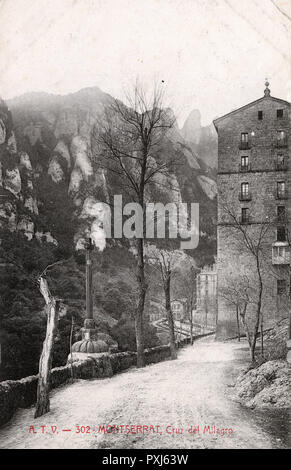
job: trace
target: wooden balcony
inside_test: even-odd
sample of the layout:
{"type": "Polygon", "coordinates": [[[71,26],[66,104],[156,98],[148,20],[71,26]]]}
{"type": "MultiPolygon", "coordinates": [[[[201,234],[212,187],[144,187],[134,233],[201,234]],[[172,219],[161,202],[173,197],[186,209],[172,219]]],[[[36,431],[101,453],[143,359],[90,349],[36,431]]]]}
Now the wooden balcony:
{"type": "Polygon", "coordinates": [[[277,242],[273,245],[272,250],[272,264],[275,265],[290,265],[290,250],[289,246],[287,242],[277,242]]]}

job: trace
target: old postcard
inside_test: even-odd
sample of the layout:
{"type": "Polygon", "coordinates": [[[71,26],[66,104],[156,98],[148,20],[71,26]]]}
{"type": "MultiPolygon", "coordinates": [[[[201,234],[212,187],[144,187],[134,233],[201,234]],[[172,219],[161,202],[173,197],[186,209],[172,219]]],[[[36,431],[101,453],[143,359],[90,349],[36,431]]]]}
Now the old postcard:
{"type": "Polygon", "coordinates": [[[282,0],[0,0],[0,449],[96,449],[102,465],[148,466],[189,465],[194,463],[193,451],[200,449],[290,449],[291,269],[291,2],[282,0]]]}

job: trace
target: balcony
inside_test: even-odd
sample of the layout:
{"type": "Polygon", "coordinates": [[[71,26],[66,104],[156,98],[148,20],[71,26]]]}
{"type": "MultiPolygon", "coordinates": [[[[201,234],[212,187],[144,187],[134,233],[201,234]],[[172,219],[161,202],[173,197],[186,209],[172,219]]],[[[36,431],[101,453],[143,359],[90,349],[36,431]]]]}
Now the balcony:
{"type": "Polygon", "coordinates": [[[249,172],[251,169],[251,165],[249,164],[244,165],[240,164],[239,167],[239,171],[242,172],[249,172]]]}
{"type": "Polygon", "coordinates": [[[250,145],[249,142],[244,142],[240,141],[239,145],[239,149],[242,150],[246,150],[250,149],[250,145]]]}
{"type": "Polygon", "coordinates": [[[277,171],[287,171],[288,169],[288,165],[286,161],[285,160],[283,161],[275,161],[274,163],[276,172],[277,171]]]}
{"type": "Polygon", "coordinates": [[[248,201],[252,200],[252,196],[250,192],[246,193],[244,193],[240,192],[239,195],[239,200],[242,201],[248,201]]]}
{"type": "Polygon", "coordinates": [[[277,199],[281,200],[288,199],[288,194],[287,190],[277,190],[275,194],[276,199],[277,199]]]}
{"type": "Polygon", "coordinates": [[[272,249],[272,264],[275,265],[289,265],[290,263],[290,249],[287,242],[277,242],[273,244],[272,249]]]}

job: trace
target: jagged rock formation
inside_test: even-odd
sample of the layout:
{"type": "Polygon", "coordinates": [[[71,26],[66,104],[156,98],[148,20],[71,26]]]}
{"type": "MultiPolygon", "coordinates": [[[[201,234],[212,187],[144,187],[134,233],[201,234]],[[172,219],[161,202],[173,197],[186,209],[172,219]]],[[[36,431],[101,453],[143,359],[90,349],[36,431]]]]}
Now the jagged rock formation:
{"type": "Polygon", "coordinates": [[[190,113],[185,122],[181,130],[181,134],[190,147],[193,152],[198,155],[206,164],[212,168],[217,168],[217,137],[216,132],[213,125],[205,126],[201,126],[201,114],[199,110],[195,109],[190,113]]]}
{"type": "MultiPolygon", "coordinates": [[[[77,242],[92,232],[97,239],[100,234],[98,201],[112,202],[113,194],[122,194],[124,202],[128,202],[128,195],[120,187],[119,178],[102,167],[92,144],[92,134],[97,122],[104,120],[104,110],[113,98],[96,88],[90,88],[65,96],[57,96],[44,93],[33,93],[11,100],[6,104],[0,100],[0,262],[7,267],[2,280],[1,329],[0,334],[3,347],[11,355],[3,357],[2,377],[20,377],[37,371],[43,324],[42,299],[38,299],[38,291],[35,287],[35,279],[48,264],[64,260],[64,264],[56,265],[50,273],[52,288],[67,306],[68,317],[73,316],[79,325],[83,324],[84,298],[84,255],[76,250],[77,242]],[[35,340],[28,349],[25,335],[35,335],[35,340]],[[15,325],[21,325],[16,328],[17,343],[14,343],[15,325]],[[10,263],[9,256],[13,258],[16,263],[10,263]]],[[[175,159],[178,164],[166,175],[157,175],[160,185],[148,188],[146,196],[150,202],[198,202],[200,206],[200,239],[198,248],[187,253],[200,265],[212,263],[216,248],[216,226],[215,171],[182,135],[176,123],[164,139],[162,161],[175,159]]],[[[94,249],[93,256],[94,267],[93,282],[95,301],[94,319],[98,324],[98,331],[111,334],[122,349],[135,350],[133,318],[136,299],[136,284],[134,251],[130,239],[107,240],[108,248],[101,253],[94,249]]],[[[56,364],[61,364],[68,352],[64,346],[69,344],[70,322],[68,318],[60,328],[60,340],[55,349],[56,364]]],[[[156,346],[158,340],[151,325],[146,324],[146,347],[156,346]]],[[[154,288],[149,287],[148,297],[155,296],[161,291],[156,281],[154,288]]]]}
{"type": "MultiPolygon", "coordinates": [[[[62,212],[61,207],[68,200],[72,202],[71,210],[78,220],[81,216],[86,198],[91,197],[107,201],[115,191],[115,180],[99,167],[92,154],[92,131],[97,120],[102,120],[106,106],[111,102],[112,98],[95,87],[84,89],[76,93],[63,96],[59,96],[42,93],[31,93],[9,101],[9,108],[2,102],[1,106],[0,137],[6,153],[6,159],[1,153],[2,175],[2,184],[18,201],[22,201],[27,213],[18,226],[30,237],[44,235],[58,243],[58,228],[52,216],[52,210],[62,212]],[[30,213],[39,217],[28,217],[30,213]]],[[[170,159],[173,155],[180,162],[169,181],[163,175],[158,175],[161,185],[160,194],[148,194],[148,198],[152,200],[194,202],[200,202],[200,218],[201,232],[215,239],[215,172],[207,165],[206,160],[197,150],[207,138],[209,130],[200,126],[200,115],[196,110],[191,115],[180,132],[176,123],[168,133],[165,151],[170,159]]],[[[213,145],[211,138],[208,146],[213,145]]],[[[169,113],[174,114],[169,108],[169,113]]]]}

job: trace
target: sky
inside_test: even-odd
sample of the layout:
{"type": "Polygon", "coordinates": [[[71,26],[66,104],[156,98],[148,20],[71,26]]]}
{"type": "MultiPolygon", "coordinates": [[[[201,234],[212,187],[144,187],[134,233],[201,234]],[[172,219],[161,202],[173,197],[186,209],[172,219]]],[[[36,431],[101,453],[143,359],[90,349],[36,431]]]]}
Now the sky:
{"type": "Polygon", "coordinates": [[[181,126],[192,109],[200,109],[203,124],[209,124],[212,119],[263,96],[265,77],[269,78],[271,95],[291,101],[291,0],[0,0],[0,95],[4,100],[32,91],[43,91],[59,94],[67,94],[85,87],[96,86],[116,97],[123,99],[125,90],[132,85],[137,77],[147,90],[155,83],[163,83],[166,94],[166,104],[173,109],[181,126]]]}

